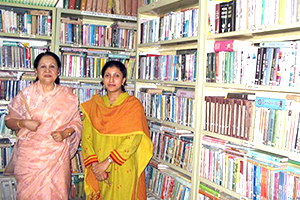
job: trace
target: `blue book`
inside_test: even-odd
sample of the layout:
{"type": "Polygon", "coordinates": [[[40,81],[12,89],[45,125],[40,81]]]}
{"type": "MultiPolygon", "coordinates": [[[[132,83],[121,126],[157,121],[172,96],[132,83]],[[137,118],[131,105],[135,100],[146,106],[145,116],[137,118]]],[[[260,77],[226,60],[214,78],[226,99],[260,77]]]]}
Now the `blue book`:
{"type": "Polygon", "coordinates": [[[279,99],[263,97],[256,97],[255,101],[255,105],[256,107],[260,107],[272,109],[285,110],[285,107],[286,99],[279,99]]]}
{"type": "Polygon", "coordinates": [[[267,137],[268,137],[267,139],[267,143],[270,147],[272,145],[273,139],[274,130],[275,120],[275,111],[274,109],[270,109],[269,118],[268,132],[267,137]]]}
{"type": "Polygon", "coordinates": [[[90,38],[91,36],[91,40],[90,43],[92,47],[93,45],[94,47],[95,43],[94,37],[95,39],[94,35],[95,29],[95,25],[90,25],[91,30],[90,34],[91,34],[90,38]]]}
{"type": "Polygon", "coordinates": [[[256,149],[258,150],[249,150],[247,154],[252,157],[255,158],[259,159],[260,158],[266,161],[270,161],[274,162],[283,163],[288,162],[288,157],[283,156],[260,150],[256,149]]]}
{"type": "Polygon", "coordinates": [[[255,200],[256,200],[256,190],[257,186],[256,173],[257,166],[255,165],[253,165],[253,176],[252,174],[253,180],[253,195],[252,199],[255,200]]]}
{"type": "Polygon", "coordinates": [[[256,169],[256,198],[258,199],[262,199],[260,198],[261,194],[261,189],[262,175],[262,171],[261,166],[257,166],[256,169]]]}

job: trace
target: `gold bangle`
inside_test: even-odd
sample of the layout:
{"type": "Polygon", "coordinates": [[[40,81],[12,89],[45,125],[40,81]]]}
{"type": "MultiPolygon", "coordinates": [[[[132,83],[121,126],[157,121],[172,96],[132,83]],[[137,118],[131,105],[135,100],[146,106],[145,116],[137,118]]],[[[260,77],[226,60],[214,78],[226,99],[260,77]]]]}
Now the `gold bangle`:
{"type": "Polygon", "coordinates": [[[22,127],[20,125],[20,121],[22,120],[18,120],[17,122],[17,126],[20,130],[22,127]]]}
{"type": "Polygon", "coordinates": [[[73,132],[69,131],[67,131],[67,135],[70,136],[71,136],[73,132]]]}

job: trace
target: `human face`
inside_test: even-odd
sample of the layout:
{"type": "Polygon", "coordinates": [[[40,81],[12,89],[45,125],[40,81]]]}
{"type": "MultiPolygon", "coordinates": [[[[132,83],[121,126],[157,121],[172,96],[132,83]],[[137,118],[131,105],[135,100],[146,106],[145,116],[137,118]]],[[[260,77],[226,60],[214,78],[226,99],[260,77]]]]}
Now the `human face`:
{"type": "Polygon", "coordinates": [[[50,56],[46,55],[48,56],[43,56],[39,62],[38,66],[36,70],[37,77],[38,77],[41,83],[42,84],[49,85],[54,84],[55,81],[58,76],[59,71],[58,68],[56,60],[51,56],[50,56]]]}
{"type": "Polygon", "coordinates": [[[118,93],[122,93],[122,91],[121,86],[125,83],[126,79],[127,78],[123,78],[123,74],[122,73],[119,69],[119,68],[112,66],[114,67],[108,67],[105,72],[104,74],[103,81],[104,86],[106,89],[108,93],[113,93],[117,92],[118,93]]]}

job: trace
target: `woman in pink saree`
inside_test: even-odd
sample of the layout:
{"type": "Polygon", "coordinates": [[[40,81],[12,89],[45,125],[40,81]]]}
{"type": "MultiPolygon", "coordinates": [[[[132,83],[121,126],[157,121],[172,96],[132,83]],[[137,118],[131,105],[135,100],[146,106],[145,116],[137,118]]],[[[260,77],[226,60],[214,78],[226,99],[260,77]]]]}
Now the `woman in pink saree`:
{"type": "Polygon", "coordinates": [[[9,112],[5,120],[7,126],[12,129],[17,131],[17,141],[15,146],[12,160],[14,164],[14,175],[17,181],[17,200],[67,200],[69,192],[71,174],[70,169],[70,160],[76,152],[81,136],[82,124],[78,110],[78,99],[72,92],[71,88],[60,86],[58,76],[61,65],[60,61],[56,54],[48,51],[37,56],[34,65],[37,76],[37,81],[33,84],[25,89],[16,96],[8,106],[9,112]]]}

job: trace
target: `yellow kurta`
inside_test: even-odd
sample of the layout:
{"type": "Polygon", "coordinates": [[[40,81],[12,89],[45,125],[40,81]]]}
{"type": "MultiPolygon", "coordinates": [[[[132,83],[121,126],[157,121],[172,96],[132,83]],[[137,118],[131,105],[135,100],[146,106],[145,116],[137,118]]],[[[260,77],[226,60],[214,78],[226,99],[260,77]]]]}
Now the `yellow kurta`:
{"type": "MultiPolygon", "coordinates": [[[[88,199],[120,200],[143,199],[137,197],[138,185],[138,181],[143,174],[143,172],[152,155],[153,146],[149,137],[149,132],[145,115],[141,103],[134,97],[130,96],[126,93],[122,93],[118,98],[114,104],[110,106],[107,96],[101,97],[94,95],[92,99],[82,104],[82,109],[84,114],[82,140],[82,150],[86,167],[85,178],[85,191],[88,199]],[[108,180],[101,182],[97,181],[99,187],[95,187],[95,181],[92,181],[92,173],[90,169],[90,164],[94,162],[101,162],[110,155],[118,161],[110,165],[107,171],[110,172],[108,180]]],[[[146,185],[143,182],[142,186],[146,185]]]]}

